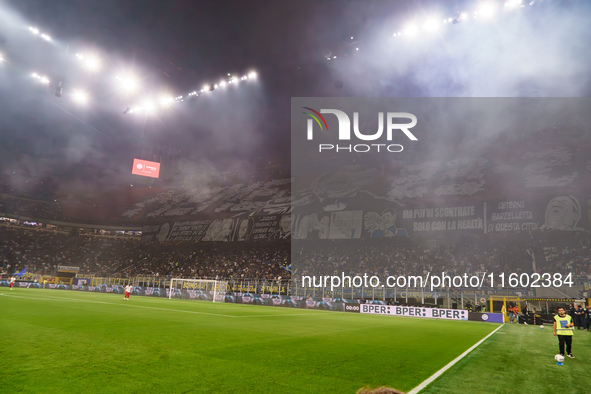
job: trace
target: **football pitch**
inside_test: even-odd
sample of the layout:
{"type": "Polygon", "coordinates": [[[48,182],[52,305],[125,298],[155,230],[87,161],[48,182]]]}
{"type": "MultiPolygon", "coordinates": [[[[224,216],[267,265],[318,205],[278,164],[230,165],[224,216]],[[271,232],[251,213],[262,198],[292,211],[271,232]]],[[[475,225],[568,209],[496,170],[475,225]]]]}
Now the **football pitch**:
{"type": "MultiPolygon", "coordinates": [[[[416,387],[496,329],[499,325],[476,322],[397,317],[323,311],[165,299],[134,296],[127,303],[121,295],[52,290],[0,288],[0,392],[46,392],[135,393],[144,392],[187,393],[198,392],[231,393],[354,393],[362,386],[378,387],[384,385],[407,392],[416,387]]],[[[552,356],[557,353],[557,341],[549,327],[505,325],[422,391],[429,393],[462,393],[557,392],[588,393],[591,382],[587,369],[591,355],[591,332],[575,332],[573,349],[576,359],[567,359],[564,366],[556,366],[552,356]]]]}

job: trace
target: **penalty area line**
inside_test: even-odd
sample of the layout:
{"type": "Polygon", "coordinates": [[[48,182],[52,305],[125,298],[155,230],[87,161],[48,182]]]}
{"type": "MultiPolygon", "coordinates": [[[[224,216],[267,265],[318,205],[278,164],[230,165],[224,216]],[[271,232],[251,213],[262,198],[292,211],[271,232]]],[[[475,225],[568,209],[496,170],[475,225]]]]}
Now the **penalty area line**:
{"type": "Polygon", "coordinates": [[[504,323],[494,330],[463,353],[442,368],[420,384],[406,394],[414,394],[418,393],[424,389],[435,380],[456,364],[458,362],[466,356],[473,350],[504,326],[504,323]]]}

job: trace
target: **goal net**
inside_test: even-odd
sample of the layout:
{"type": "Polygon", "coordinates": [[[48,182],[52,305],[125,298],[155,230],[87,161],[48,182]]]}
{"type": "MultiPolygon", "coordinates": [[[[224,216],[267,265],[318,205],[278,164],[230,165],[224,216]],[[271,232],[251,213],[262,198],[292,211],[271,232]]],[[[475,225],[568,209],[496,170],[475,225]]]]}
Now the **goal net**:
{"type": "Polygon", "coordinates": [[[168,295],[169,299],[175,298],[203,300],[217,302],[223,302],[228,291],[228,282],[221,280],[186,279],[178,278],[172,278],[170,282],[169,294],[168,295]]]}

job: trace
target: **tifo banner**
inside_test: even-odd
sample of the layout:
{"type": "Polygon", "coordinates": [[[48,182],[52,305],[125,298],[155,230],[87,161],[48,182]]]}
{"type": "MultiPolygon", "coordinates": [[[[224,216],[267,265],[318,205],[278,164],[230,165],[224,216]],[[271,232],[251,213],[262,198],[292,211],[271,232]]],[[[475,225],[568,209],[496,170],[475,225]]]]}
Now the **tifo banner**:
{"type": "Polygon", "coordinates": [[[361,313],[376,314],[398,316],[420,317],[444,319],[463,320],[468,320],[468,310],[445,309],[433,308],[413,307],[382,305],[361,304],[361,313]]]}
{"type": "Polygon", "coordinates": [[[142,243],[157,241],[162,242],[170,241],[175,242],[181,241],[202,242],[212,241],[216,242],[245,241],[254,241],[262,239],[289,239],[291,235],[291,215],[264,215],[262,216],[249,216],[236,218],[210,219],[165,223],[157,225],[144,226],[142,230],[142,243]]]}
{"type": "MultiPolygon", "coordinates": [[[[164,240],[167,241],[191,241],[195,242],[201,240],[206,234],[212,223],[212,220],[199,220],[195,221],[176,222],[172,224],[172,228],[164,240]]],[[[231,226],[232,219],[229,219],[229,225],[231,226]]]]}
{"type": "MultiPolygon", "coordinates": [[[[504,99],[442,98],[299,98],[292,98],[291,109],[292,241],[291,270],[299,275],[376,276],[382,280],[412,269],[414,274],[426,275],[439,264],[459,275],[476,272],[498,275],[514,272],[540,273],[564,271],[567,266],[576,274],[588,271],[588,233],[591,229],[591,139],[584,125],[591,123],[590,100],[515,98],[504,99]]],[[[507,282],[497,283],[490,287],[508,288],[507,282]]]]}
{"type": "Polygon", "coordinates": [[[160,163],[139,159],[134,159],[133,163],[132,174],[138,175],[155,178],[159,178],[160,163]]]}

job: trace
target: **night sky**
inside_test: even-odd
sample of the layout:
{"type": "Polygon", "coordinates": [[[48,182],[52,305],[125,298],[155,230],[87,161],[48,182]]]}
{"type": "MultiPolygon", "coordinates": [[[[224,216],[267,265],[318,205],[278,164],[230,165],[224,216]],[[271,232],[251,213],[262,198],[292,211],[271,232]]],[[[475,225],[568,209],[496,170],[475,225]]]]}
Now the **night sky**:
{"type": "Polygon", "coordinates": [[[0,67],[0,192],[36,198],[86,199],[126,192],[130,187],[180,188],[229,180],[247,181],[267,176],[289,176],[290,150],[290,97],[403,97],[412,96],[435,97],[586,97],[591,94],[589,48],[591,4],[581,1],[543,1],[487,23],[447,25],[440,33],[429,37],[395,41],[391,36],[412,19],[431,15],[452,16],[465,9],[474,9],[476,2],[469,1],[223,0],[91,0],[1,0],[0,5],[0,52],[4,59],[0,67]],[[172,96],[184,95],[209,83],[219,83],[228,73],[242,75],[256,70],[258,79],[179,103],[154,115],[122,114],[125,109],[166,92],[172,96]],[[135,157],[163,163],[159,181],[130,175],[132,162],[135,157]],[[140,78],[140,90],[133,97],[120,94],[114,76],[128,69],[140,78]],[[76,64],[75,52],[96,52],[104,62],[100,73],[88,74],[76,64]],[[84,88],[92,98],[87,106],[78,106],[68,94],[75,88],[84,88]],[[28,32],[28,26],[34,26],[52,36],[53,42],[46,42],[28,32]],[[43,73],[52,81],[44,87],[31,78],[31,72],[43,73]],[[58,99],[53,94],[58,81],[62,81],[64,95],[58,99]],[[329,62],[324,56],[338,56],[329,62]]]}

